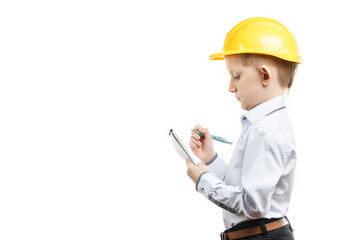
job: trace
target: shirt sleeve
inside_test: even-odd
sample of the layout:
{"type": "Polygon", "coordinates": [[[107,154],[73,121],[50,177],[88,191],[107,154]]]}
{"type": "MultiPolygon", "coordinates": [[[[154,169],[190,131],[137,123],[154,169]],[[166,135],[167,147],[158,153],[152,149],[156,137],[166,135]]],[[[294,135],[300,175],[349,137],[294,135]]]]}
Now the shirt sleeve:
{"type": "Polygon", "coordinates": [[[209,170],[210,174],[211,173],[219,179],[223,181],[224,181],[226,175],[226,171],[228,167],[228,166],[222,158],[216,154],[216,155],[213,160],[212,160],[207,164],[206,165],[209,170]]]}
{"type": "Polygon", "coordinates": [[[250,218],[259,218],[265,216],[270,209],[271,205],[271,199],[274,193],[277,184],[283,173],[286,158],[279,140],[275,134],[271,130],[264,128],[258,128],[250,130],[247,141],[247,145],[244,156],[242,169],[237,169],[242,172],[241,184],[238,186],[227,185],[223,180],[210,172],[203,174],[199,179],[197,185],[197,190],[207,198],[218,206],[236,214],[244,214],[250,218]]]}

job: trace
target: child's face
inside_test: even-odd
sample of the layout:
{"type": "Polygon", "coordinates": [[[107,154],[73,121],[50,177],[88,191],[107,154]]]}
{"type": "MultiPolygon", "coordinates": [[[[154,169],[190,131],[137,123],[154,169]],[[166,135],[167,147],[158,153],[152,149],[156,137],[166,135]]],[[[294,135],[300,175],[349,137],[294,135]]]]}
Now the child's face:
{"type": "Polygon", "coordinates": [[[263,88],[263,82],[261,76],[260,71],[254,67],[250,66],[244,66],[242,63],[240,58],[235,55],[230,55],[225,57],[227,69],[230,74],[231,78],[229,88],[229,92],[234,93],[237,100],[241,102],[241,106],[243,109],[248,111],[255,107],[263,102],[264,89],[263,88]]]}

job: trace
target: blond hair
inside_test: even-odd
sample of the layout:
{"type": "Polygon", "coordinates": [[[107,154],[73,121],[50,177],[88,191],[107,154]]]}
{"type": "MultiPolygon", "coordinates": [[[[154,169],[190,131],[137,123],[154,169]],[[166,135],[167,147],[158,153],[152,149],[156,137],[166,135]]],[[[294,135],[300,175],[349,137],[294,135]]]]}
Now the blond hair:
{"type": "Polygon", "coordinates": [[[278,72],[278,77],[280,86],[284,88],[290,89],[293,83],[295,74],[297,69],[298,63],[294,62],[287,61],[279,58],[268,55],[258,54],[245,53],[241,54],[237,54],[240,58],[244,66],[248,66],[259,67],[263,64],[267,63],[272,65],[277,68],[278,72]]]}

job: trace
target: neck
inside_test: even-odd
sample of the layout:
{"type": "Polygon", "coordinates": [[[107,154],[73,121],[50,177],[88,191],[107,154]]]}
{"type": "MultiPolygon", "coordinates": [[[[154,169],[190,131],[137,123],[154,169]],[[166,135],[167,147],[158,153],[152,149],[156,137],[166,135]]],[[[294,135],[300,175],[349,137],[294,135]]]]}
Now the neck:
{"type": "Polygon", "coordinates": [[[265,95],[264,100],[263,102],[267,101],[273,98],[284,95],[285,91],[285,89],[277,89],[273,91],[269,91],[268,94],[265,95]]]}

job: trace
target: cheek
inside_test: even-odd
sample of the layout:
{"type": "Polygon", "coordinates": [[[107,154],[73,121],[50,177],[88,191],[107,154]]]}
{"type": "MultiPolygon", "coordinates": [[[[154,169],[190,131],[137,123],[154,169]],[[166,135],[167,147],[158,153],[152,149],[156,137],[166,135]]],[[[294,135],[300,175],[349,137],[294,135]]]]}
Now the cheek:
{"type": "Polygon", "coordinates": [[[258,94],[260,89],[261,89],[261,85],[259,85],[258,79],[254,78],[250,79],[247,83],[247,86],[246,87],[248,92],[250,92],[255,95],[257,95],[258,94]]]}
{"type": "Polygon", "coordinates": [[[243,96],[247,96],[251,95],[251,94],[253,87],[250,83],[245,80],[244,81],[240,81],[237,86],[238,86],[238,90],[240,95],[243,96]]]}
{"type": "Polygon", "coordinates": [[[239,80],[241,81],[238,81],[236,85],[238,90],[241,94],[241,92],[246,92],[247,85],[245,81],[239,80]]]}
{"type": "Polygon", "coordinates": [[[239,91],[239,95],[242,97],[243,101],[249,102],[250,103],[256,101],[260,94],[258,87],[254,82],[249,82],[251,81],[244,83],[239,86],[238,91],[239,91]]]}

